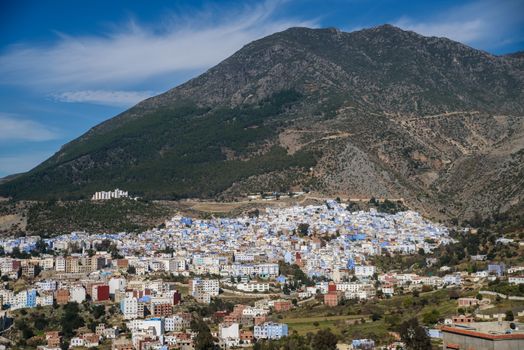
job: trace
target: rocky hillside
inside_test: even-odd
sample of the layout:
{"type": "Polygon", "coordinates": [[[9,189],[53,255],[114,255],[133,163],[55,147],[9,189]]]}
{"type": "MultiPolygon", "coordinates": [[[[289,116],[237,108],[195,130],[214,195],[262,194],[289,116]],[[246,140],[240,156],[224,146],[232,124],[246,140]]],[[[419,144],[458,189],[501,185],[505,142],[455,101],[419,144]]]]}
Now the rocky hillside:
{"type": "Polygon", "coordinates": [[[383,197],[404,198],[408,205],[435,216],[466,217],[477,211],[485,216],[505,211],[521,203],[524,193],[524,61],[522,54],[495,56],[444,38],[426,37],[388,25],[349,33],[328,29],[291,28],[253,42],[202,75],[161,95],[145,100],[129,110],[95,127],[79,138],[66,145],[52,157],[33,170],[0,186],[0,194],[24,199],[63,198],[82,198],[95,191],[117,186],[150,198],[212,197],[225,199],[256,191],[283,191],[306,188],[319,193],[355,198],[383,197]]]}

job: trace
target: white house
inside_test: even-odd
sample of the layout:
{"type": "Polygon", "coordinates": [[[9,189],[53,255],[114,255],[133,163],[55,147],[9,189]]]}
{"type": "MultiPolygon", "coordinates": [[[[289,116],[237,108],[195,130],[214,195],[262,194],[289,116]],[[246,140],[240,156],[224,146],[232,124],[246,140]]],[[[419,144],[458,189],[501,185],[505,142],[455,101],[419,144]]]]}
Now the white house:
{"type": "Polygon", "coordinates": [[[512,276],[508,278],[508,282],[511,284],[524,284],[524,276],[512,276]]]}
{"type": "Polygon", "coordinates": [[[229,339],[239,339],[240,335],[239,334],[239,324],[237,323],[233,323],[229,326],[225,326],[221,324],[219,328],[219,337],[224,340],[229,339]]]}
{"type": "Polygon", "coordinates": [[[75,286],[77,287],[72,287],[70,290],[70,301],[73,302],[82,303],[86,298],[86,291],[84,287],[82,286],[75,286]]]}

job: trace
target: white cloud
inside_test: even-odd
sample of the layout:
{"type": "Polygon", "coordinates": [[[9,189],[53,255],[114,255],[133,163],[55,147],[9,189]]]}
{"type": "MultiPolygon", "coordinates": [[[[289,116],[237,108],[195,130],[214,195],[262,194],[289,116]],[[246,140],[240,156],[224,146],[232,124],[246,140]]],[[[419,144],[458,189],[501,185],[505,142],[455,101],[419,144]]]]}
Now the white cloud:
{"type": "Polygon", "coordinates": [[[290,19],[274,19],[273,15],[282,2],[270,1],[258,5],[245,7],[236,12],[200,12],[189,18],[173,15],[158,27],[148,27],[132,21],[127,25],[118,28],[103,36],[69,36],[61,33],[52,45],[34,46],[19,44],[10,48],[0,58],[0,84],[19,84],[40,87],[51,88],[55,91],[67,90],[108,89],[117,89],[130,84],[137,84],[146,79],[180,71],[208,68],[230,55],[250,41],[292,26],[316,26],[315,22],[290,19]]]}
{"type": "Polygon", "coordinates": [[[54,129],[32,120],[20,118],[15,115],[4,113],[0,113],[0,141],[44,141],[53,140],[59,138],[58,133],[54,129]]]}
{"type": "Polygon", "coordinates": [[[518,38],[511,38],[512,34],[524,25],[524,2],[520,0],[508,0],[504,1],[488,0],[477,0],[461,6],[457,6],[435,14],[427,18],[420,18],[402,17],[392,23],[401,28],[414,31],[423,35],[445,37],[484,49],[496,49],[518,38]]]}
{"type": "Polygon", "coordinates": [[[482,35],[485,24],[480,19],[476,19],[462,22],[458,21],[440,22],[417,22],[405,17],[404,17],[393,24],[401,28],[411,30],[417,33],[428,36],[436,36],[449,38],[464,43],[468,43],[473,42],[479,39],[479,35],[482,35]]]}
{"type": "Polygon", "coordinates": [[[155,95],[155,93],[151,91],[120,91],[98,90],[83,90],[79,91],[69,91],[53,95],[55,99],[62,102],[77,103],[89,103],[103,105],[122,107],[130,107],[145,99],[155,95]]]}

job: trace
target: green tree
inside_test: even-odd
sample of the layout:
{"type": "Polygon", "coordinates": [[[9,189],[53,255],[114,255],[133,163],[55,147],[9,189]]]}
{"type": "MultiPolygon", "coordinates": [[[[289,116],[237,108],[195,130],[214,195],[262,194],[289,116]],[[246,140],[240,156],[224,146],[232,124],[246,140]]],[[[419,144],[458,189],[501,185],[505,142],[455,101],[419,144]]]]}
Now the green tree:
{"type": "Polygon", "coordinates": [[[338,347],[336,347],[338,341],[336,335],[332,333],[329,329],[321,329],[314,335],[312,341],[311,345],[313,349],[334,350],[338,347]]]}
{"type": "Polygon", "coordinates": [[[195,339],[195,350],[210,350],[215,349],[214,339],[211,334],[208,325],[200,319],[191,321],[191,329],[198,333],[195,339]]]}
{"type": "Polygon", "coordinates": [[[285,284],[282,289],[282,290],[285,295],[289,295],[290,294],[290,290],[287,284],[285,284]]]}
{"type": "Polygon", "coordinates": [[[25,328],[22,332],[22,338],[25,340],[27,340],[33,337],[34,336],[34,332],[29,328],[25,328]]]}
{"type": "Polygon", "coordinates": [[[298,226],[298,231],[301,236],[305,236],[308,235],[309,229],[309,224],[305,223],[300,223],[298,226]]]}
{"type": "Polygon", "coordinates": [[[104,305],[94,305],[92,308],[92,315],[93,315],[95,319],[97,319],[105,315],[106,314],[104,305]]]}
{"type": "Polygon", "coordinates": [[[379,320],[383,317],[379,314],[380,313],[374,312],[371,317],[372,321],[374,322],[379,320]]]}
{"type": "Polygon", "coordinates": [[[400,333],[401,339],[405,344],[408,350],[424,350],[431,349],[431,344],[430,339],[425,329],[421,326],[416,318],[413,318],[409,320],[404,322],[400,325],[400,333]]]}
{"type": "Polygon", "coordinates": [[[423,322],[428,325],[432,325],[437,323],[441,316],[438,310],[436,309],[434,309],[429,312],[425,313],[423,316],[423,322]]]}
{"type": "Polygon", "coordinates": [[[47,246],[43,239],[40,239],[36,242],[34,252],[37,254],[43,254],[47,253],[47,246]]]}
{"type": "Polygon", "coordinates": [[[48,325],[48,321],[44,315],[40,314],[38,314],[34,316],[33,320],[34,328],[38,330],[44,330],[47,325],[48,325]]]}
{"type": "Polygon", "coordinates": [[[80,316],[80,312],[78,303],[72,303],[70,302],[64,306],[64,313],[60,321],[60,323],[64,337],[71,337],[74,333],[75,330],[85,325],[83,318],[80,316]]]}

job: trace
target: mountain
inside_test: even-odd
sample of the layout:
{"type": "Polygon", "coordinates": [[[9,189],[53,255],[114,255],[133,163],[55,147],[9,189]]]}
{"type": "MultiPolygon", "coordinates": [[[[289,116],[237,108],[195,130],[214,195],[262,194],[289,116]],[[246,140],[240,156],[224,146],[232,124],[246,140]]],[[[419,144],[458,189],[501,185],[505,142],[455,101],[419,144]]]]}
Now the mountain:
{"type": "Polygon", "coordinates": [[[2,183],[10,181],[14,179],[20,175],[22,175],[22,173],[16,173],[18,174],[13,174],[0,178],[0,184],[2,184],[2,183]]]}
{"type": "Polygon", "coordinates": [[[256,191],[283,191],[306,188],[316,192],[354,198],[384,197],[404,199],[408,205],[435,216],[464,218],[476,212],[486,215],[501,213],[521,204],[524,191],[524,62],[521,55],[495,56],[445,38],[427,37],[388,25],[348,33],[333,29],[291,28],[250,43],[207,72],[165,93],[148,99],[117,116],[96,126],[77,139],[63,146],[57,153],[34,169],[0,186],[0,194],[18,199],[83,198],[98,190],[117,187],[151,198],[211,197],[225,199],[256,191]]]}
{"type": "Polygon", "coordinates": [[[511,53],[506,55],[506,56],[516,58],[524,59],[524,51],[519,51],[517,52],[511,53]]]}

